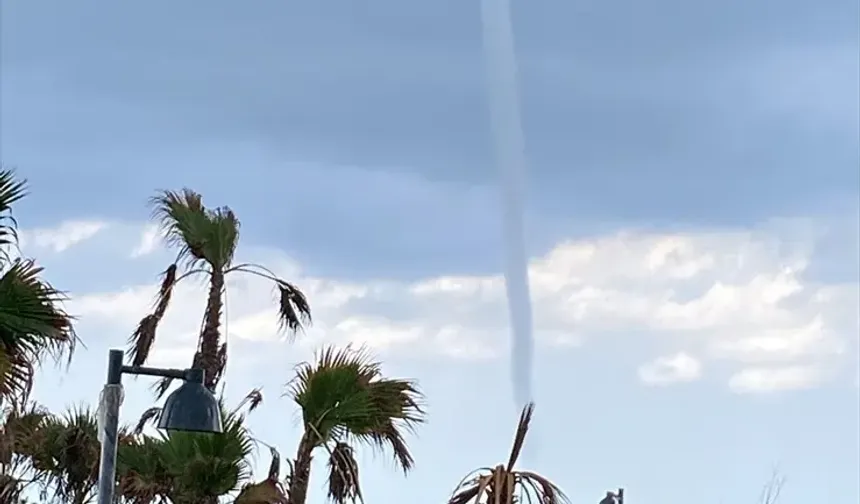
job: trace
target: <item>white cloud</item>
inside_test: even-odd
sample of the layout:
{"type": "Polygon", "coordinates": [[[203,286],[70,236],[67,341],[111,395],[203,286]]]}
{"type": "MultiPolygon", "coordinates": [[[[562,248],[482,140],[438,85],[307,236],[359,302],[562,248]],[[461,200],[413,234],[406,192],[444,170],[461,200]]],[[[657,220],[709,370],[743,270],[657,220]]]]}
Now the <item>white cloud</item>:
{"type": "Polygon", "coordinates": [[[816,367],[799,365],[783,367],[771,368],[761,367],[745,369],[733,375],[729,381],[729,387],[734,391],[740,393],[760,393],[777,392],[810,388],[820,383],[826,376],[822,370],[816,367]]]}
{"type": "Polygon", "coordinates": [[[63,252],[73,246],[91,238],[108,227],[108,223],[103,221],[81,220],[63,222],[56,228],[38,228],[30,230],[22,230],[19,236],[21,248],[48,249],[57,253],[63,252]]]}
{"type": "MultiPolygon", "coordinates": [[[[806,278],[812,244],[806,241],[783,238],[780,230],[682,233],[622,233],[562,243],[530,263],[535,316],[535,335],[540,345],[556,347],[599,344],[604,334],[628,334],[668,350],[668,355],[640,368],[641,379],[651,384],[693,380],[700,375],[704,361],[721,361],[719,369],[742,370],[729,383],[737,391],[768,388],[754,383],[781,383],[770,388],[805,387],[806,380],[785,378],[786,369],[802,365],[811,370],[841,364],[856,343],[858,284],[817,284],[806,278]],[[777,379],[756,366],[773,366],[783,374],[777,379]]],[[[316,323],[298,343],[304,352],[324,342],[361,343],[383,353],[406,353],[422,358],[488,359],[504,355],[508,346],[508,321],[502,276],[440,276],[413,282],[380,281],[356,282],[309,276],[295,262],[278,250],[243,250],[241,259],[261,262],[302,288],[309,297],[316,323]]],[[[227,332],[231,338],[270,343],[278,339],[274,289],[264,279],[234,276],[228,283],[227,332]]],[[[139,318],[151,309],[156,282],[74,297],[69,308],[86,323],[106,330],[130,333],[139,318]]],[[[205,286],[191,281],[176,291],[159,337],[160,348],[193,346],[203,310],[205,286]]]]}
{"type": "Polygon", "coordinates": [[[145,227],[140,236],[140,241],[132,251],[130,255],[131,258],[138,258],[152,253],[157,250],[160,244],[160,236],[158,227],[155,225],[150,225],[145,227]]]}
{"type": "Polygon", "coordinates": [[[640,380],[647,385],[659,386],[694,381],[700,378],[702,374],[702,365],[700,361],[693,357],[685,353],[679,353],[669,356],[660,357],[639,367],[638,373],[640,380]]]}

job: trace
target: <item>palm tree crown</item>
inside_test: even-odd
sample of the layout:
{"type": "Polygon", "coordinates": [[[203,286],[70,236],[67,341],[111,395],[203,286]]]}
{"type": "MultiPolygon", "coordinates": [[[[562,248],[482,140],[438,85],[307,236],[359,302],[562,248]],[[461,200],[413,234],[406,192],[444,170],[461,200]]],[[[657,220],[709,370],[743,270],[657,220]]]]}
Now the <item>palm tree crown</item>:
{"type": "MultiPolygon", "coordinates": [[[[167,310],[174,287],[182,280],[192,276],[208,276],[209,290],[198,347],[193,364],[204,368],[206,386],[213,390],[220,379],[226,364],[227,346],[221,339],[221,316],[224,302],[225,278],[230,273],[244,273],[262,277],[272,282],[279,292],[278,315],[282,328],[292,336],[311,321],[310,308],[304,295],[296,286],[278,277],[263,266],[249,263],[233,264],[239,237],[240,221],[229,207],[207,208],[203,204],[201,195],[188,188],[178,192],[164,190],[152,198],[153,217],[159,222],[166,244],[178,250],[176,261],[165,270],[153,312],[142,319],[130,340],[130,357],[133,365],[141,365],[146,362],[155,339],[157,327],[167,310]]],[[[162,394],[170,382],[165,379],[160,386],[162,394]]]]}
{"type": "Polygon", "coordinates": [[[486,503],[491,504],[513,504],[525,502],[534,502],[544,504],[565,504],[570,502],[559,487],[541,475],[530,471],[516,470],[514,467],[523,447],[535,405],[530,402],[522,411],[507,465],[498,465],[493,468],[485,467],[472,472],[457,487],[448,504],[486,503]]]}
{"type": "Polygon", "coordinates": [[[364,350],[353,350],[350,346],[339,350],[329,347],[320,351],[314,363],[303,363],[298,367],[296,376],[288,385],[288,393],[301,408],[304,430],[290,477],[288,494],[291,504],[304,504],[307,495],[312,455],[316,448],[324,448],[328,453],[329,480],[328,491],[330,500],[340,503],[360,498],[361,492],[358,477],[358,465],[353,454],[354,442],[364,443],[383,450],[390,450],[396,462],[405,472],[412,468],[414,462],[403,434],[426,420],[421,404],[423,397],[412,380],[391,379],[383,377],[380,364],[372,360],[364,350]]]}

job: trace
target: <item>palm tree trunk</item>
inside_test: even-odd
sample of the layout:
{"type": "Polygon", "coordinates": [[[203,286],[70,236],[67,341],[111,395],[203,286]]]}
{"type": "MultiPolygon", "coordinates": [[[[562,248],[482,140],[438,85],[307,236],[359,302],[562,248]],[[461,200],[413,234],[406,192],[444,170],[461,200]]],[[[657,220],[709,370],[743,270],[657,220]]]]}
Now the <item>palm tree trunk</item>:
{"type": "Polygon", "coordinates": [[[222,365],[218,358],[218,349],[220,341],[220,320],[223,302],[224,280],[224,275],[222,271],[213,271],[210,278],[210,285],[204,320],[204,325],[201,335],[200,349],[201,364],[205,372],[205,386],[214,392],[220,374],[222,365]]]}
{"type": "Polygon", "coordinates": [[[290,504],[305,504],[308,489],[312,458],[312,453],[315,446],[313,434],[306,430],[300,441],[289,486],[288,498],[290,504]]]}

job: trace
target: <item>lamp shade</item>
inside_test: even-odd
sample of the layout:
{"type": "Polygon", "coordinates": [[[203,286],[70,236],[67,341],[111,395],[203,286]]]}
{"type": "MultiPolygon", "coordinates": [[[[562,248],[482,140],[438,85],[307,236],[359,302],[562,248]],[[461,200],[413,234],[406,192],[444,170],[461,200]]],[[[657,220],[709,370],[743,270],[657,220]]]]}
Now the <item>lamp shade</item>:
{"type": "Polygon", "coordinates": [[[214,395],[201,383],[196,381],[184,381],[182,385],[168,396],[162,409],[158,428],[173,431],[183,431],[217,433],[223,433],[221,410],[218,402],[214,395]]]}

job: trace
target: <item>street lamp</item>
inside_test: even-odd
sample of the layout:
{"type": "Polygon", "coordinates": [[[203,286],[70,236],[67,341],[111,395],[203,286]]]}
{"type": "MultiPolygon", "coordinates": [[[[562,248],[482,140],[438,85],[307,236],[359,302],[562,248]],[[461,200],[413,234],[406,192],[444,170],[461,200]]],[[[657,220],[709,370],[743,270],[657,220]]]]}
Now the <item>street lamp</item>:
{"type": "Polygon", "coordinates": [[[173,369],[163,369],[123,365],[124,355],[123,350],[109,350],[107,382],[103,390],[99,406],[99,415],[103,423],[99,430],[101,446],[99,471],[98,504],[113,504],[113,497],[115,486],[119,415],[119,409],[122,398],[122,389],[121,380],[123,374],[144,375],[181,379],[185,382],[167,398],[161,412],[158,428],[170,431],[183,431],[217,433],[223,433],[220,407],[216,398],[203,384],[205,372],[197,367],[183,370],[173,369]]]}

